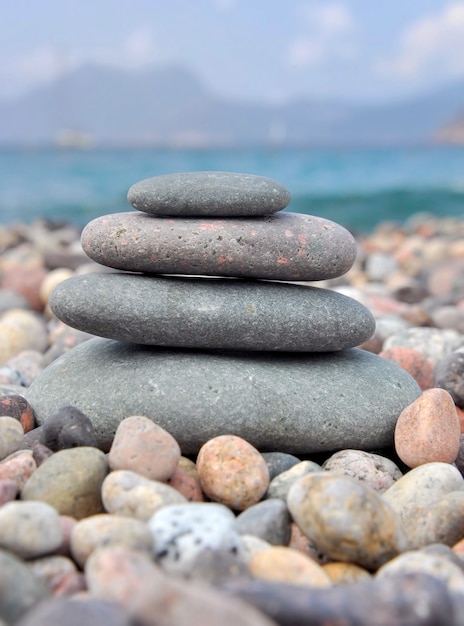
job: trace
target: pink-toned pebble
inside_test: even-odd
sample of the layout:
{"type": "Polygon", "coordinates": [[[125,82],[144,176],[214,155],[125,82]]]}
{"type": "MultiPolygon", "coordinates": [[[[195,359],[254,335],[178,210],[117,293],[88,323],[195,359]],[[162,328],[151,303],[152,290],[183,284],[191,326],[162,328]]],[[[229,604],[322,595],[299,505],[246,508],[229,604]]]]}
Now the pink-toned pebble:
{"type": "Polygon", "coordinates": [[[456,410],[457,414],[460,424],[461,434],[463,434],[464,432],[464,410],[456,406],[456,410]]]}
{"type": "Polygon", "coordinates": [[[134,471],[151,480],[166,481],[175,473],[181,454],[179,446],[174,438],[169,433],[145,416],[131,416],[122,420],[117,429],[108,457],[110,468],[114,470],[127,470],[134,471]]]}
{"type": "Polygon", "coordinates": [[[435,462],[454,463],[459,451],[461,429],[454,402],[450,394],[443,389],[433,388],[424,391],[420,397],[402,411],[397,422],[395,430],[395,446],[397,454],[404,463],[412,468],[426,463],[435,462]]]}
{"type": "Polygon", "coordinates": [[[74,572],[70,572],[57,576],[50,585],[53,597],[70,596],[80,592],[87,590],[85,575],[81,572],[76,571],[74,572]]]}
{"type": "Polygon", "coordinates": [[[77,524],[78,520],[72,516],[64,515],[60,515],[60,524],[62,532],[62,542],[60,546],[55,553],[56,554],[64,556],[71,556],[71,536],[74,526],[77,524]]]}
{"type": "Polygon", "coordinates": [[[196,465],[186,457],[181,457],[176,470],[167,483],[179,492],[190,502],[203,502],[204,498],[196,465]]]}
{"type": "Polygon", "coordinates": [[[28,301],[32,309],[39,311],[44,307],[40,295],[40,287],[48,272],[38,263],[34,261],[29,263],[8,261],[1,264],[2,274],[0,281],[0,287],[6,289],[10,289],[24,296],[28,301]]]}
{"type": "Polygon", "coordinates": [[[434,387],[433,364],[424,354],[413,348],[402,346],[394,346],[386,350],[381,351],[378,355],[395,363],[410,374],[417,382],[423,391],[434,387]]]}
{"type": "Polygon", "coordinates": [[[29,451],[25,451],[23,452],[19,452],[14,455],[9,457],[0,463],[0,480],[6,479],[15,481],[21,490],[27,481],[37,468],[35,461],[29,451]]]}
{"type": "Polygon", "coordinates": [[[0,507],[7,502],[14,500],[19,492],[19,488],[18,484],[15,480],[7,479],[0,479],[0,507]]]}
{"type": "Polygon", "coordinates": [[[228,506],[234,510],[241,511],[259,502],[264,495],[269,485],[269,472],[268,467],[262,455],[253,446],[243,439],[234,435],[223,435],[214,438],[205,443],[200,450],[197,459],[197,467],[203,492],[212,500],[228,506]]]}

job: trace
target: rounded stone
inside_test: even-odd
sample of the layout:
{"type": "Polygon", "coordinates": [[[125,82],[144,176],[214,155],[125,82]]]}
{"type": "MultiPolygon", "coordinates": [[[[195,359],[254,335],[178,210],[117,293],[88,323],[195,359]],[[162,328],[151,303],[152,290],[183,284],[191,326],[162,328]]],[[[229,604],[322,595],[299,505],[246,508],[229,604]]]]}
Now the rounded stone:
{"type": "Polygon", "coordinates": [[[71,553],[73,558],[80,567],[84,568],[86,562],[91,553],[98,548],[113,545],[122,545],[126,547],[151,553],[153,549],[153,538],[148,526],[143,522],[133,518],[104,514],[99,514],[82,519],[74,525],[71,534],[71,553]]]}
{"type": "Polygon", "coordinates": [[[421,548],[433,544],[440,544],[448,546],[452,546],[464,536],[464,490],[447,493],[432,503],[429,508],[425,509],[421,514],[416,517],[414,533],[410,533],[409,540],[409,549],[421,548]]]}
{"type": "Polygon", "coordinates": [[[287,505],[294,520],[299,527],[317,546],[325,554],[335,560],[349,561],[368,569],[376,569],[404,550],[406,543],[402,530],[399,516],[378,493],[356,480],[327,472],[321,472],[306,476],[292,485],[287,498],[287,505]]]}
{"type": "Polygon", "coordinates": [[[401,460],[411,468],[427,463],[433,462],[454,463],[459,451],[461,430],[453,399],[449,393],[443,389],[433,388],[424,391],[420,397],[402,411],[396,424],[394,438],[396,451],[401,460]]]}
{"type": "Polygon", "coordinates": [[[67,324],[94,335],[141,344],[179,347],[319,352],[339,350],[360,345],[374,333],[375,321],[369,309],[352,299],[332,291],[315,287],[260,281],[145,276],[116,273],[95,273],[90,275],[74,277],[60,284],[49,299],[54,314],[67,324]]]}
{"type": "Polygon", "coordinates": [[[278,355],[266,353],[216,352],[160,349],[95,338],[82,344],[49,365],[25,393],[39,424],[64,404],[71,404],[91,417],[98,444],[102,450],[109,450],[120,421],[131,414],[151,416],[157,424],[171,433],[185,454],[195,454],[208,439],[232,431],[260,450],[278,450],[296,455],[345,448],[377,449],[392,445],[394,428],[399,414],[420,395],[420,387],[405,371],[387,360],[358,349],[352,349],[336,353],[282,353],[278,355]]]}
{"type": "Polygon", "coordinates": [[[372,453],[365,452],[361,450],[342,450],[329,457],[323,464],[321,469],[354,478],[362,482],[378,492],[382,492],[389,488],[392,484],[402,476],[402,473],[395,463],[388,458],[372,453]]]}
{"type": "Polygon", "coordinates": [[[279,474],[271,480],[267,492],[266,497],[272,499],[280,499],[286,501],[288,493],[294,482],[305,476],[313,473],[322,471],[322,467],[316,463],[312,461],[305,460],[295,464],[287,470],[279,474]]]}
{"type": "Polygon", "coordinates": [[[23,427],[25,434],[35,427],[35,420],[32,408],[25,398],[20,395],[13,394],[13,395],[0,396],[0,416],[7,416],[12,417],[19,421],[23,427]]]}
{"type": "Polygon", "coordinates": [[[291,519],[285,502],[280,499],[273,498],[262,501],[248,508],[237,516],[237,526],[240,534],[253,535],[263,540],[272,545],[288,545],[291,534],[291,519]]]}
{"type": "Polygon", "coordinates": [[[322,568],[329,577],[332,583],[337,585],[344,584],[349,584],[371,579],[371,574],[365,569],[352,563],[334,561],[323,565],[322,568]]]}
{"type": "Polygon", "coordinates": [[[248,562],[248,567],[252,575],[259,579],[295,585],[301,585],[309,587],[331,587],[331,581],[329,577],[320,565],[304,554],[291,548],[283,546],[273,546],[266,550],[262,550],[253,555],[248,562]]]}
{"type": "Polygon", "coordinates": [[[248,216],[260,216],[276,212],[286,207],[289,203],[291,198],[289,190],[279,182],[267,177],[248,174],[217,171],[202,171],[167,174],[145,179],[136,183],[129,189],[127,197],[132,206],[138,210],[154,215],[169,216],[225,216],[229,217],[248,216]]]}
{"type": "Polygon", "coordinates": [[[432,363],[423,353],[413,348],[404,346],[394,346],[389,349],[381,351],[378,355],[394,362],[407,371],[418,383],[422,390],[428,389],[435,386],[434,379],[434,371],[432,363]]]}
{"type": "Polygon", "coordinates": [[[106,511],[117,515],[131,517],[144,521],[148,521],[158,509],[171,504],[183,504],[187,501],[177,490],[163,483],[150,480],[132,471],[126,470],[114,470],[104,480],[101,492],[104,505],[106,511]]]}
{"type": "Polygon", "coordinates": [[[117,429],[108,457],[109,465],[112,470],[131,470],[151,480],[166,481],[172,477],[177,468],[181,454],[179,446],[173,437],[165,430],[157,425],[151,420],[144,416],[131,416],[122,420],[117,429]]]}
{"type": "Polygon", "coordinates": [[[118,213],[103,216],[93,220],[84,228],[81,241],[83,249],[89,257],[101,264],[118,269],[147,273],[222,276],[297,281],[308,281],[332,278],[346,273],[354,263],[356,252],[356,242],[350,233],[341,226],[324,218],[294,213],[279,213],[265,217],[226,219],[212,218],[158,218],[140,213],[118,213]]]}
{"type": "Polygon", "coordinates": [[[19,489],[22,489],[31,476],[33,475],[37,468],[37,465],[30,451],[19,451],[0,462],[0,480],[11,480],[17,483],[19,489]]]}
{"type": "Polygon", "coordinates": [[[212,500],[218,502],[238,511],[242,511],[255,504],[264,496],[269,484],[269,473],[267,465],[261,454],[249,443],[236,435],[222,435],[209,440],[200,449],[196,463],[202,489],[206,496],[212,500]]]}
{"type": "Polygon", "coordinates": [[[69,269],[65,268],[56,268],[48,273],[42,282],[40,288],[39,294],[42,302],[44,306],[47,305],[50,295],[54,288],[63,281],[73,276],[73,272],[69,269]]]}
{"type": "Polygon", "coordinates": [[[18,450],[21,446],[24,435],[24,431],[22,426],[19,421],[18,421],[12,417],[2,416],[0,419],[0,460],[4,459],[9,455],[18,450]]]}
{"type": "Polygon", "coordinates": [[[97,446],[96,438],[94,433],[91,419],[81,411],[75,407],[71,406],[62,406],[58,411],[47,417],[42,425],[40,435],[40,443],[44,445],[53,451],[81,446],[97,446]]]}
{"type": "Polygon", "coordinates": [[[44,321],[35,313],[20,309],[15,309],[3,314],[0,320],[0,365],[5,364],[8,360],[24,350],[36,350],[42,353],[47,346],[47,333],[44,321]]]}
{"type": "Polygon", "coordinates": [[[38,500],[50,504],[62,515],[69,515],[78,519],[103,512],[103,506],[101,496],[102,483],[108,471],[108,463],[104,453],[94,447],[78,447],[59,451],[54,454],[34,472],[22,489],[20,497],[24,500],[38,500]]]}
{"type": "Polygon", "coordinates": [[[192,503],[166,506],[155,513],[149,521],[148,525],[152,535],[155,558],[164,570],[170,573],[183,574],[188,574],[193,564],[204,550],[216,552],[225,551],[234,556],[239,556],[241,541],[234,515],[227,507],[216,503],[192,503]]]}
{"type": "Polygon", "coordinates": [[[464,352],[455,352],[444,359],[438,361],[434,370],[435,386],[445,390],[449,393],[458,407],[464,408],[464,352]]]}
{"type": "Polygon", "coordinates": [[[58,549],[62,541],[62,533],[59,516],[57,510],[44,502],[19,501],[5,503],[0,509],[0,547],[8,550],[20,558],[31,559],[50,554],[58,549]]]}
{"type": "Polygon", "coordinates": [[[168,484],[175,489],[185,497],[188,502],[203,502],[204,498],[198,473],[195,463],[186,457],[180,457],[178,465],[174,473],[168,481],[168,484]]]}

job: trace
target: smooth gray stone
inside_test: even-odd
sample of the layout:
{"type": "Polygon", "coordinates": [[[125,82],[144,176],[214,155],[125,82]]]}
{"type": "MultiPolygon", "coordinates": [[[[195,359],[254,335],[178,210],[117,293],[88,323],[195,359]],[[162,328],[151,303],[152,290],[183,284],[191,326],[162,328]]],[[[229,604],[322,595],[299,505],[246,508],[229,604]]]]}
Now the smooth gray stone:
{"type": "Polygon", "coordinates": [[[135,209],[155,215],[184,216],[254,216],[265,215],[279,211],[289,204],[291,197],[289,190],[282,184],[270,178],[248,174],[214,171],[203,171],[168,174],[149,178],[136,183],[129,189],[127,198],[135,209]]]}
{"type": "Polygon", "coordinates": [[[375,328],[375,320],[369,310],[357,301],[332,291],[318,288],[272,282],[147,276],[117,273],[93,274],[73,277],[59,284],[52,293],[49,304],[56,315],[68,325],[98,336],[136,343],[172,347],[236,349],[268,351],[334,351],[359,345],[371,337],[375,328]]]}
{"type": "Polygon", "coordinates": [[[187,218],[157,217],[137,212],[125,212],[101,216],[89,222],[82,232],[81,243],[86,254],[100,264],[122,270],[160,274],[204,275],[296,281],[309,281],[327,279],[342,275],[352,267],[356,256],[357,246],[353,236],[341,226],[324,218],[287,212],[260,217],[222,219],[218,218],[187,218]]]}
{"type": "Polygon", "coordinates": [[[223,352],[155,348],[96,338],[81,344],[52,363],[32,384],[25,393],[39,424],[65,404],[76,406],[91,418],[98,443],[102,450],[108,450],[119,422],[129,415],[145,415],[172,434],[185,454],[195,454],[208,439],[221,434],[237,434],[262,451],[278,450],[295,454],[351,448],[371,449],[392,446],[395,423],[401,411],[421,394],[420,388],[410,375],[391,361],[356,348],[336,353],[265,353],[223,352]]]}

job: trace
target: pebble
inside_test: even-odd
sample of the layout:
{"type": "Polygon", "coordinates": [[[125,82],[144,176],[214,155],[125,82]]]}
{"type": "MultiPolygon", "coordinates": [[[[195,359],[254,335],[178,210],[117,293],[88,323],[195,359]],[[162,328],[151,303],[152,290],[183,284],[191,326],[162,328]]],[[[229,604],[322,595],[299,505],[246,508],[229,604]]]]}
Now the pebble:
{"type": "Polygon", "coordinates": [[[202,491],[197,469],[195,463],[186,457],[180,457],[180,459],[177,467],[173,474],[168,481],[168,484],[180,493],[190,502],[200,502],[204,501],[204,496],[202,491]]]}
{"type": "Polygon", "coordinates": [[[460,448],[460,439],[461,429],[454,402],[450,394],[443,389],[433,388],[424,391],[421,396],[401,412],[396,425],[394,437],[396,451],[401,460],[408,466],[412,468],[431,462],[454,463],[460,448]]]}
{"type": "Polygon", "coordinates": [[[276,498],[271,498],[263,501],[251,506],[237,516],[237,525],[238,529],[241,534],[254,535],[272,545],[288,545],[291,534],[291,519],[286,505],[283,500],[276,498]]]}
{"type": "Polygon", "coordinates": [[[70,545],[72,557],[77,564],[83,569],[87,560],[92,552],[100,547],[115,545],[121,545],[136,550],[140,550],[151,554],[153,550],[153,537],[146,523],[135,519],[116,515],[101,514],[90,516],[77,522],[72,528],[70,545]]]}
{"type": "Polygon", "coordinates": [[[108,464],[104,453],[94,447],[79,447],[58,451],[37,469],[22,488],[21,495],[22,500],[38,500],[50,504],[62,515],[70,515],[78,520],[103,511],[101,491],[103,481],[108,471],[108,464]]]}
{"type": "Polygon", "coordinates": [[[423,327],[409,328],[399,333],[390,336],[384,341],[383,350],[388,350],[394,347],[399,346],[411,347],[419,351],[431,361],[435,367],[436,362],[448,356],[463,343],[463,336],[455,330],[449,329],[442,329],[423,327]]]}
{"type": "Polygon", "coordinates": [[[390,577],[395,577],[399,574],[412,573],[424,573],[437,578],[445,583],[449,590],[460,594],[464,594],[464,574],[463,570],[448,558],[437,554],[433,554],[422,551],[408,551],[391,560],[378,570],[375,577],[380,580],[390,577]]]}
{"type": "Polygon", "coordinates": [[[394,462],[387,458],[378,454],[365,452],[361,450],[352,450],[346,449],[335,453],[324,462],[322,466],[323,470],[332,472],[354,478],[367,485],[378,492],[382,492],[389,488],[392,484],[402,476],[402,472],[394,462]]]}
{"type": "Polygon", "coordinates": [[[117,429],[108,457],[109,465],[112,470],[131,470],[149,479],[164,482],[172,477],[177,468],[181,454],[179,446],[175,440],[170,434],[147,417],[143,416],[131,416],[122,420],[117,429]]]}
{"type": "Polygon", "coordinates": [[[117,603],[134,618],[145,626],[158,626],[161,614],[165,626],[190,626],[194,615],[195,622],[204,626],[236,626],[239,618],[241,626],[277,626],[274,622],[250,605],[235,598],[231,598],[211,587],[207,587],[191,581],[183,581],[166,577],[147,555],[119,547],[98,550],[93,553],[86,564],[86,577],[90,592],[93,596],[117,603]]]}
{"type": "Polygon", "coordinates": [[[316,545],[314,541],[305,535],[297,525],[296,523],[292,522],[291,527],[291,537],[288,546],[306,554],[318,563],[323,564],[332,560],[324,554],[316,545]]]}
{"type": "Polygon", "coordinates": [[[417,519],[430,509],[441,497],[451,492],[464,490],[464,480],[458,469],[450,464],[438,462],[431,462],[417,467],[408,472],[391,486],[387,491],[382,494],[382,498],[397,512],[401,519],[404,531],[409,538],[414,536],[417,519]]]}
{"type": "Polygon", "coordinates": [[[328,575],[320,565],[304,554],[291,548],[283,546],[272,546],[271,548],[257,552],[248,562],[248,567],[252,575],[257,578],[269,581],[277,581],[288,584],[297,585],[302,585],[306,587],[331,587],[331,581],[328,575]]]}
{"type": "Polygon", "coordinates": [[[195,454],[208,439],[231,431],[261,451],[278,450],[296,455],[347,448],[378,449],[392,444],[395,425],[400,412],[420,395],[420,388],[409,374],[390,361],[356,348],[334,353],[282,353],[277,356],[269,353],[217,352],[155,348],[96,338],[84,343],[51,364],[32,384],[26,392],[26,398],[33,408],[39,424],[65,404],[70,404],[91,417],[99,448],[105,451],[109,450],[119,421],[135,412],[151,417],[176,439],[184,455],[195,454]],[[368,372],[368,376],[359,376],[360,371],[368,372]]]}
{"type": "Polygon", "coordinates": [[[18,558],[10,552],[0,548],[0,619],[4,620],[8,625],[18,623],[21,617],[22,617],[49,596],[49,591],[47,586],[43,580],[34,574],[23,560],[18,558]]]}
{"type": "MultiPolygon", "coordinates": [[[[37,376],[43,371],[44,367],[43,362],[44,358],[42,353],[36,350],[24,350],[8,360],[5,366],[15,370],[20,376],[23,386],[28,387],[37,376]]],[[[3,371],[6,368],[2,368],[3,371]]]]}
{"type": "Polygon", "coordinates": [[[202,489],[206,496],[212,500],[228,506],[237,511],[242,511],[259,502],[266,492],[269,485],[269,471],[266,463],[261,454],[251,445],[243,439],[234,435],[222,435],[209,440],[200,449],[196,463],[202,489]]]}
{"type": "Polygon", "coordinates": [[[335,277],[346,273],[354,263],[357,245],[351,234],[341,226],[324,218],[288,212],[265,216],[229,219],[153,217],[142,213],[129,212],[105,215],[88,222],[82,233],[81,242],[85,253],[94,261],[116,269],[147,273],[213,276],[222,276],[290,281],[310,281],[335,277]]]}
{"type": "Polygon", "coordinates": [[[264,452],[262,454],[268,466],[270,481],[272,481],[276,476],[289,469],[300,462],[299,458],[293,455],[276,451],[274,452],[264,452]]]}
{"type": "Polygon", "coordinates": [[[43,601],[36,609],[29,613],[18,622],[17,626],[50,626],[54,624],[66,624],[66,626],[134,626],[134,622],[127,611],[115,603],[88,596],[76,598],[62,598],[43,601]]]}
{"type": "Polygon", "coordinates": [[[453,491],[442,496],[432,503],[432,505],[416,517],[415,523],[414,532],[409,535],[409,549],[421,548],[428,545],[438,543],[443,545],[452,546],[464,536],[464,490],[459,491],[453,491]]]}
{"type": "Polygon", "coordinates": [[[249,560],[259,551],[268,549],[273,546],[271,544],[255,535],[241,534],[241,555],[244,563],[248,563],[249,560]]]}
{"type": "Polygon", "coordinates": [[[188,575],[194,563],[204,551],[219,552],[223,551],[229,553],[236,561],[240,562],[241,540],[238,527],[233,513],[225,506],[215,503],[195,503],[164,506],[151,517],[148,523],[154,547],[154,556],[158,564],[168,573],[188,575]]]}
{"type": "Polygon", "coordinates": [[[51,450],[56,451],[71,448],[78,446],[87,446],[96,447],[97,443],[91,419],[81,411],[75,407],[71,406],[63,406],[56,412],[52,414],[43,422],[40,435],[40,442],[51,450]]]}
{"type": "Polygon", "coordinates": [[[13,309],[3,314],[0,320],[0,365],[4,365],[10,359],[19,353],[24,350],[36,350],[42,353],[47,346],[47,334],[44,322],[36,313],[20,309],[13,309]]]}
{"type": "Polygon", "coordinates": [[[37,465],[31,453],[27,451],[20,451],[8,457],[0,462],[0,480],[11,480],[17,483],[19,489],[22,489],[26,483],[31,477],[37,469],[37,465]]]}
{"type": "Polygon", "coordinates": [[[260,281],[247,281],[223,279],[164,277],[116,273],[96,273],[86,276],[78,276],[61,283],[54,291],[50,299],[50,306],[56,316],[69,325],[95,335],[133,343],[173,347],[311,352],[334,351],[357,346],[368,339],[374,333],[375,321],[369,310],[361,304],[341,294],[316,287],[260,281]]]}
{"type": "Polygon", "coordinates": [[[74,272],[68,268],[57,268],[48,272],[40,286],[39,293],[40,298],[43,306],[47,305],[51,293],[55,288],[59,284],[65,280],[73,276],[74,272]]]}
{"type": "Polygon", "coordinates": [[[334,561],[323,565],[322,568],[329,578],[332,583],[336,585],[353,583],[371,579],[371,574],[365,569],[352,563],[334,561]]]}
{"type": "Polygon", "coordinates": [[[32,408],[25,398],[20,395],[13,394],[11,395],[0,396],[0,416],[8,416],[17,419],[23,427],[25,434],[35,427],[35,420],[32,408]]]}
{"type": "Polygon", "coordinates": [[[9,479],[0,479],[0,508],[4,504],[11,501],[15,500],[19,492],[19,486],[17,482],[13,480],[9,479]]]}
{"type": "Polygon", "coordinates": [[[0,509],[0,547],[7,550],[24,559],[32,559],[52,553],[60,546],[62,539],[60,522],[58,513],[53,507],[43,502],[27,502],[15,501],[4,504],[0,509]]]}
{"type": "Polygon", "coordinates": [[[266,496],[268,498],[278,498],[286,501],[289,490],[295,481],[309,474],[322,471],[322,467],[318,464],[311,461],[305,460],[295,464],[287,470],[278,474],[277,476],[272,479],[269,485],[266,496]]]}
{"type": "Polygon", "coordinates": [[[137,210],[160,216],[212,216],[217,217],[262,216],[279,211],[289,204],[291,197],[289,190],[276,180],[266,177],[240,173],[205,171],[168,174],[145,179],[131,186],[127,196],[128,200],[137,210]]]}
{"type": "Polygon", "coordinates": [[[142,521],[148,521],[158,509],[171,504],[182,504],[187,501],[178,491],[163,483],[150,480],[139,474],[128,470],[113,470],[104,480],[101,491],[104,507],[107,512],[123,516],[132,517],[142,521]]]}
{"type": "Polygon", "coordinates": [[[413,348],[402,346],[394,346],[387,350],[382,350],[378,355],[394,362],[408,372],[417,382],[422,390],[428,389],[435,386],[434,371],[432,362],[421,352],[413,348]]]}
{"type": "Polygon", "coordinates": [[[435,386],[445,390],[450,394],[455,404],[462,409],[464,409],[464,352],[459,351],[453,353],[447,357],[437,362],[434,371],[435,386]]]}
{"type": "Polygon", "coordinates": [[[61,579],[68,574],[78,572],[75,564],[71,559],[64,556],[55,555],[38,558],[36,558],[28,563],[29,567],[34,574],[45,582],[51,590],[58,579],[61,579]]]}
{"type": "Polygon", "coordinates": [[[369,570],[376,569],[404,550],[406,546],[406,540],[403,534],[399,516],[377,492],[354,479],[326,472],[310,474],[294,483],[289,492],[287,499],[288,508],[294,520],[304,534],[314,541],[318,548],[333,559],[352,562],[369,570]]]}
{"type": "Polygon", "coordinates": [[[2,460],[20,448],[24,434],[22,424],[12,417],[2,416],[0,419],[0,460],[2,460]]]}

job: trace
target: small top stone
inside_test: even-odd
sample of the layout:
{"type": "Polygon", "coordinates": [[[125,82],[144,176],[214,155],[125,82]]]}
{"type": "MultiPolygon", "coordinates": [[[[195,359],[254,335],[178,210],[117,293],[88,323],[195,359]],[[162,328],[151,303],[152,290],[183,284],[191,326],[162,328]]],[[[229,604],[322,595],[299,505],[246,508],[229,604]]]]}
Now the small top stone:
{"type": "Polygon", "coordinates": [[[129,189],[127,198],[135,209],[155,215],[170,216],[223,216],[227,217],[250,216],[260,216],[274,213],[286,207],[290,201],[290,192],[284,185],[270,178],[248,174],[210,171],[168,174],[149,178],[136,183],[129,189]]]}

